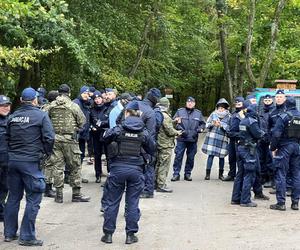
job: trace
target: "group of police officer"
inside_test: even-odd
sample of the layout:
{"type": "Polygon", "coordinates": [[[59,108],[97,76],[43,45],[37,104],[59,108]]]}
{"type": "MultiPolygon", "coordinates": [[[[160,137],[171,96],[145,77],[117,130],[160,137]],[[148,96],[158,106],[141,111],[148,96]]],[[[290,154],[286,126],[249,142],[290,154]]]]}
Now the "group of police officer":
{"type": "Polygon", "coordinates": [[[276,190],[269,192],[276,194],[277,204],[270,205],[270,209],[276,210],[285,211],[286,194],[291,196],[292,203],[290,209],[299,210],[298,206],[300,191],[300,153],[299,149],[300,129],[300,113],[297,109],[294,97],[286,97],[284,90],[278,90],[275,95],[275,106],[271,95],[267,95],[263,97],[263,105],[257,106],[254,97],[249,95],[245,102],[242,97],[236,98],[236,110],[231,117],[230,128],[228,134],[230,138],[230,147],[229,156],[230,170],[225,181],[234,180],[231,204],[246,207],[255,207],[258,205],[251,200],[251,187],[255,194],[255,199],[267,200],[270,198],[262,193],[262,184],[266,187],[272,187],[276,190]],[[237,174],[235,176],[236,161],[238,168],[237,174]],[[286,192],[288,187],[291,192],[286,192]]]}
{"type": "MultiPolygon", "coordinates": [[[[184,181],[192,181],[191,175],[197,150],[198,134],[205,130],[205,121],[200,111],[194,107],[196,103],[194,97],[187,97],[185,108],[180,108],[172,119],[168,112],[169,104],[167,98],[161,98],[161,92],[156,88],[150,89],[143,100],[129,93],[124,93],[117,98],[117,91],[113,89],[99,91],[87,86],[81,88],[77,99],[73,101],[69,98],[71,91],[68,85],[62,84],[55,93],[50,91],[51,102],[47,103],[44,91],[40,91],[40,95],[32,88],[25,88],[21,95],[21,107],[8,117],[11,102],[7,96],[0,95],[0,135],[1,145],[0,162],[1,166],[0,193],[0,218],[4,219],[4,234],[6,243],[19,238],[19,244],[27,246],[39,246],[44,243],[35,237],[35,222],[43,192],[49,197],[54,197],[56,203],[63,203],[64,171],[69,170],[69,183],[72,188],[72,202],[86,202],[91,199],[81,193],[81,166],[85,153],[86,143],[93,145],[95,157],[95,177],[98,184],[102,175],[101,156],[105,153],[109,172],[104,186],[100,209],[104,212],[103,235],[101,240],[106,243],[112,243],[112,236],[116,228],[116,220],[122,196],[125,190],[126,245],[137,242],[138,222],[140,217],[139,198],[153,198],[154,192],[173,192],[165,185],[171,158],[171,151],[174,146],[173,139],[177,136],[172,181],[179,181],[183,156],[186,150],[187,156],[184,172],[184,181]],[[19,205],[26,191],[26,207],[20,229],[20,235],[17,234],[19,205]],[[54,183],[55,191],[51,190],[54,183]],[[7,191],[9,193],[6,204],[7,191]]],[[[300,191],[300,160],[298,128],[300,121],[300,114],[296,107],[295,99],[285,97],[284,91],[278,90],[275,96],[275,106],[271,96],[265,96],[262,110],[255,105],[255,96],[248,96],[246,101],[241,96],[235,99],[235,110],[231,117],[227,133],[230,138],[229,149],[229,159],[230,171],[224,181],[234,181],[233,191],[231,204],[254,208],[257,204],[251,201],[251,187],[257,199],[269,200],[262,192],[262,185],[273,187],[275,182],[277,203],[270,206],[271,209],[286,210],[285,203],[286,187],[291,188],[292,209],[297,210],[300,191]]]]}

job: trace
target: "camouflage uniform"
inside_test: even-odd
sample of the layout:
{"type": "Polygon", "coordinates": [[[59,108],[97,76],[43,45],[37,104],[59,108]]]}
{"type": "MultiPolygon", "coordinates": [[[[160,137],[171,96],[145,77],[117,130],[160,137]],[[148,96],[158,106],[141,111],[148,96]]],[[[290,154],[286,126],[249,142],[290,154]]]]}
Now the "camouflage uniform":
{"type": "Polygon", "coordinates": [[[53,170],[54,186],[58,189],[62,189],[64,185],[64,170],[66,163],[70,168],[70,186],[73,188],[81,188],[81,163],[80,159],[81,151],[80,151],[76,136],[77,132],[82,128],[86,121],[84,115],[77,104],[73,103],[69,97],[64,95],[61,95],[47,107],[45,109],[48,113],[53,125],[55,132],[55,141],[53,153],[47,163],[48,169],[53,170]]]}
{"type": "Polygon", "coordinates": [[[171,162],[172,149],[175,147],[175,141],[174,143],[175,136],[179,134],[179,131],[178,131],[174,128],[172,119],[168,112],[166,111],[162,111],[162,113],[164,118],[163,123],[159,130],[157,143],[158,147],[158,154],[156,166],[156,186],[159,188],[163,188],[165,185],[166,180],[170,166],[171,162]]]}
{"type": "MultiPolygon", "coordinates": [[[[42,170],[44,174],[45,178],[46,185],[47,184],[53,184],[53,168],[49,161],[49,159],[47,159],[44,163],[43,161],[42,170]]],[[[47,103],[45,104],[41,107],[41,110],[45,111],[46,113],[50,105],[50,103],[47,103]]]]}

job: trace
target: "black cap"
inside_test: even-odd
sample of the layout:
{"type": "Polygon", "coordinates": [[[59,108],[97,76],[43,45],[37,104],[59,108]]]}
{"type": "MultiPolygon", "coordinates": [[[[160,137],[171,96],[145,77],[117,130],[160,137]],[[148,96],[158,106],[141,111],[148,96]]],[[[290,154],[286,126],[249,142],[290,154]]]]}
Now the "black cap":
{"type": "Polygon", "coordinates": [[[70,88],[67,84],[63,84],[59,86],[58,92],[61,93],[70,93],[70,88]]]}
{"type": "Polygon", "coordinates": [[[266,94],[264,97],[264,99],[272,99],[272,96],[270,94],[266,94]]]}
{"type": "Polygon", "coordinates": [[[276,95],[279,94],[285,94],[283,89],[279,89],[276,91],[276,95]]]}

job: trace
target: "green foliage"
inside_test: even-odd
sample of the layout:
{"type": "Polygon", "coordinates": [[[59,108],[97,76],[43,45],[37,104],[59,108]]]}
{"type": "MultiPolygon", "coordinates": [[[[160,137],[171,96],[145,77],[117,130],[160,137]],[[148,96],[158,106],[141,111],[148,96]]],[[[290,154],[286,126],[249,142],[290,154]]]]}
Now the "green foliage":
{"type": "MultiPolygon", "coordinates": [[[[71,85],[75,96],[82,84],[94,85],[98,88],[115,87],[121,92],[126,90],[143,94],[148,88],[156,86],[162,90],[170,87],[174,89],[174,106],[184,105],[185,97],[191,95],[196,97],[201,108],[207,113],[214,107],[217,100],[220,96],[228,97],[227,86],[224,81],[224,73],[220,50],[218,21],[227,27],[227,39],[230,67],[233,72],[237,55],[242,55],[247,36],[248,22],[249,0],[228,0],[220,1],[224,14],[221,20],[217,18],[215,0],[189,0],[183,1],[177,0],[125,1],[105,0],[98,1],[90,0],[68,0],[64,1],[48,0],[6,0],[0,2],[0,91],[12,94],[25,85],[44,86],[49,90],[54,89],[63,82],[71,85]],[[131,77],[130,73],[137,62],[137,69],[131,77]],[[28,75],[24,77],[24,68],[28,75]]],[[[298,0],[290,0],[286,7],[280,23],[280,34],[276,54],[267,81],[271,82],[277,78],[298,78],[300,66],[300,47],[298,40],[300,33],[300,6],[298,0]]],[[[254,73],[258,73],[268,50],[271,25],[276,2],[272,0],[258,1],[252,48],[252,62],[254,73]]],[[[244,91],[250,90],[253,86],[247,82],[247,76],[243,73],[244,91]]]]}

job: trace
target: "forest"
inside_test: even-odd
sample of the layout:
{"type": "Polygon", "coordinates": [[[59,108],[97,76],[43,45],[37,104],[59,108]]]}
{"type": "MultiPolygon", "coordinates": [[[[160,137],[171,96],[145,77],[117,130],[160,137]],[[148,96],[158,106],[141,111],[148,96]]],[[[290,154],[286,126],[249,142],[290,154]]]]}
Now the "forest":
{"type": "Polygon", "coordinates": [[[128,91],[144,94],[150,87],[158,87],[163,93],[167,89],[173,91],[172,105],[176,108],[184,103],[187,96],[196,97],[198,107],[206,113],[212,110],[220,97],[224,97],[231,102],[236,95],[244,95],[256,87],[272,87],[275,79],[299,79],[300,67],[300,0],[123,0],[0,0],[0,92],[13,98],[18,96],[24,87],[31,86],[35,88],[42,86],[49,90],[57,89],[60,84],[67,83],[72,87],[72,95],[75,97],[81,85],[96,86],[99,90],[108,87],[115,87],[121,92],[128,91]]]}

